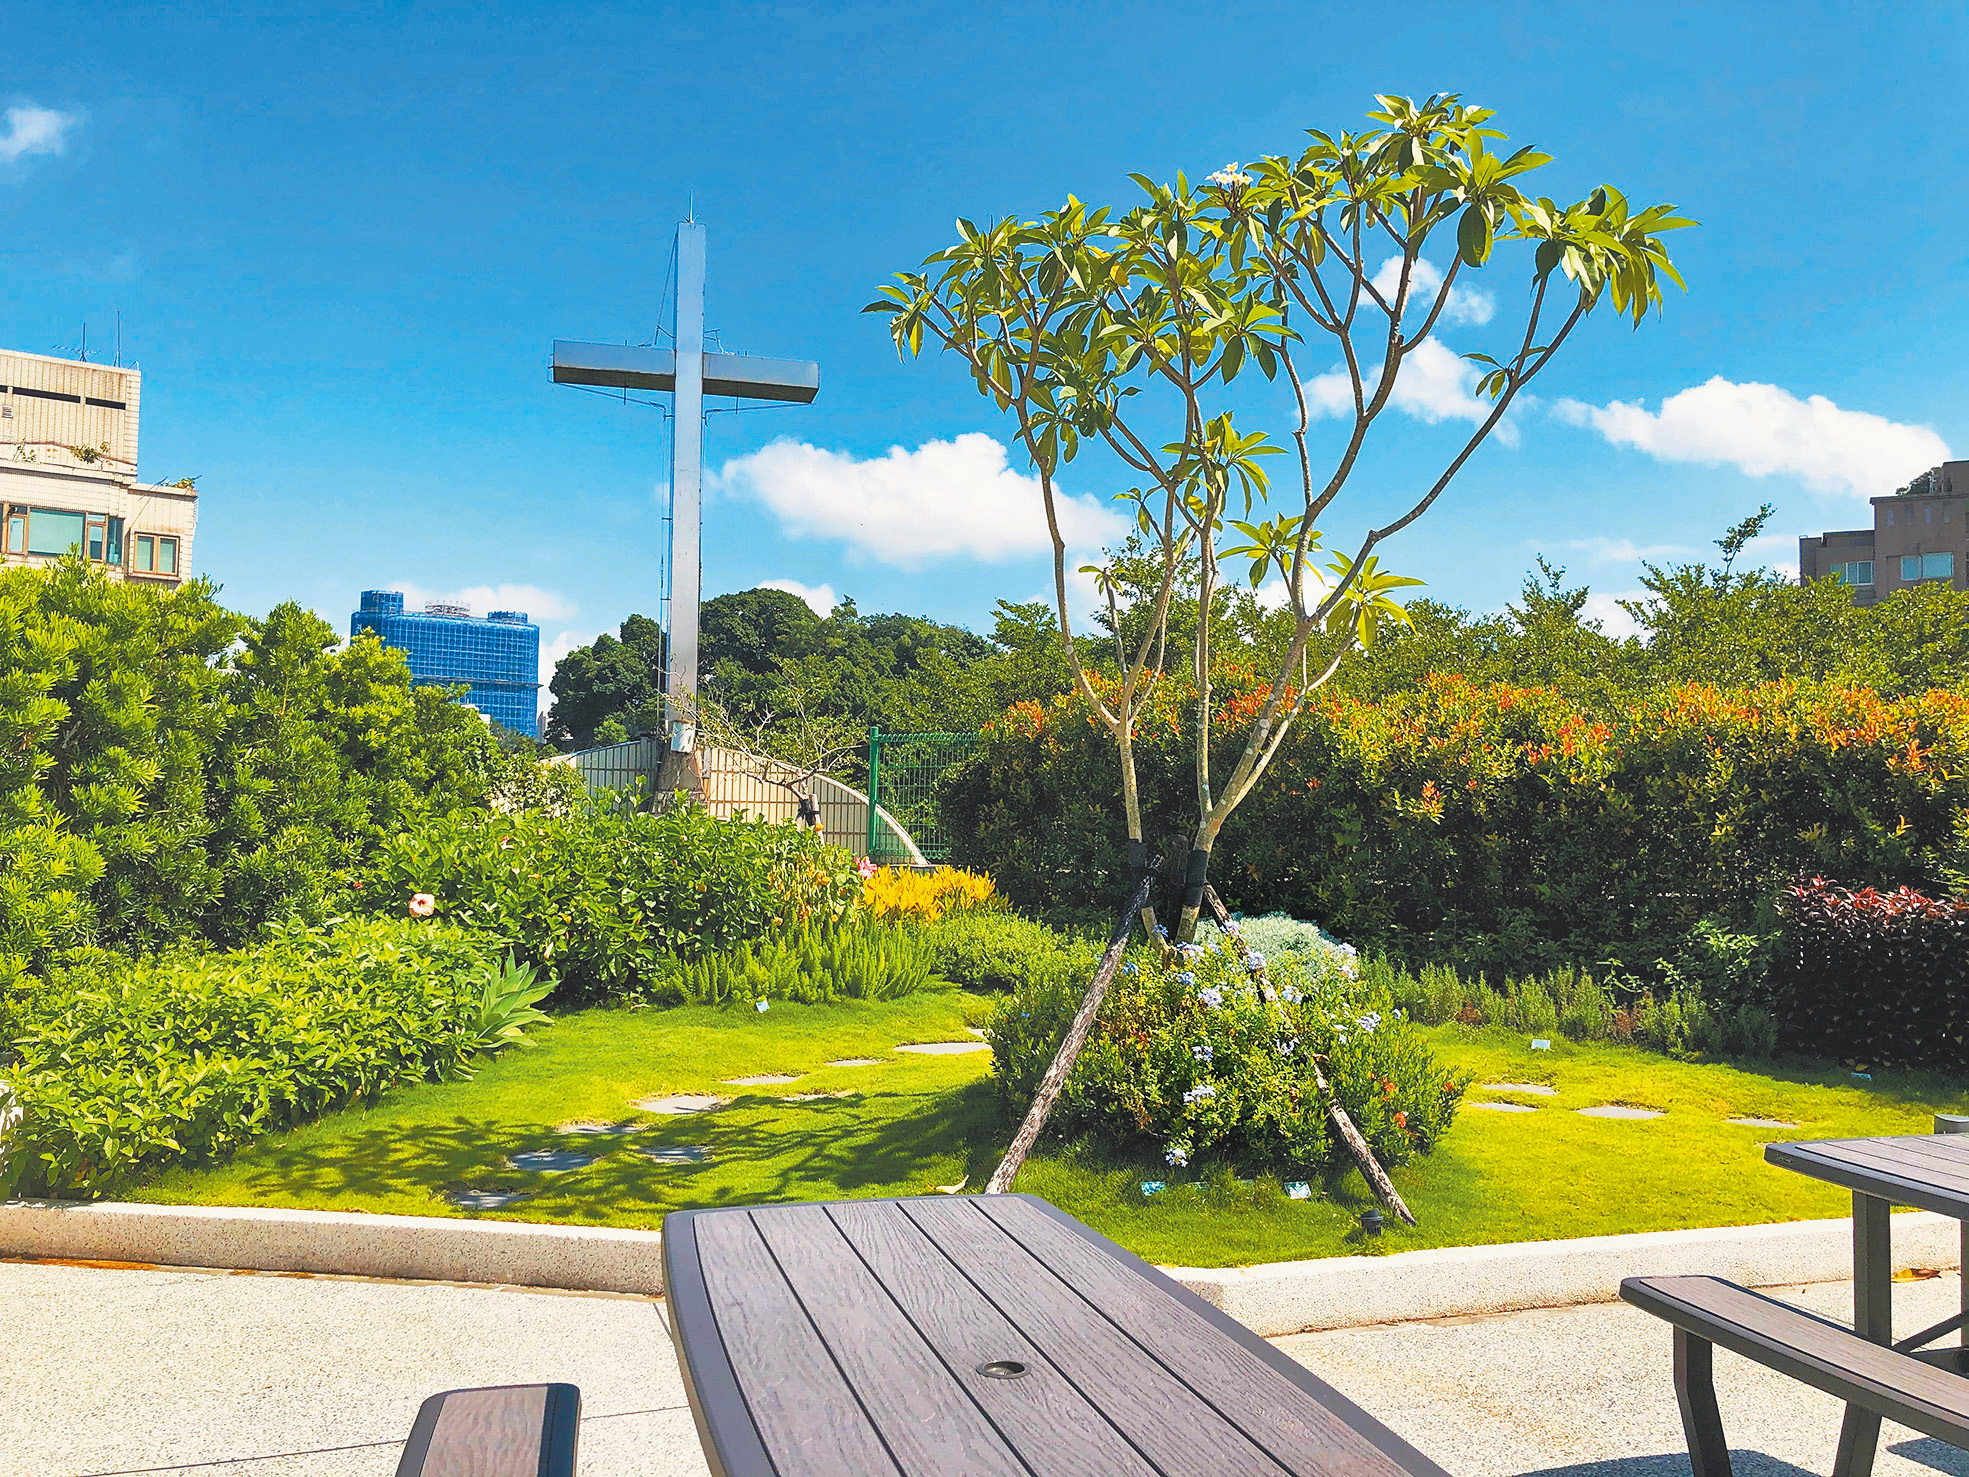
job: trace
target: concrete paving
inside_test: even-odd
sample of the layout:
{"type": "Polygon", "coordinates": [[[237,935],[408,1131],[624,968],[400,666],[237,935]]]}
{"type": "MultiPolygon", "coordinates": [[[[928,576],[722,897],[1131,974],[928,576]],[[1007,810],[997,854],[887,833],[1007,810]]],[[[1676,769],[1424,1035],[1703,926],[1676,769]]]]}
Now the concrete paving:
{"type": "Polygon", "coordinates": [[[205,1477],[389,1477],[422,1399],[448,1387],[569,1381],[583,1390],[582,1477],[699,1477],[706,1473],[659,1300],[629,1294],[586,1294],[330,1277],[0,1263],[0,1473],[6,1477],[195,1472],[205,1477]]]}
{"type": "MultiPolygon", "coordinates": [[[[421,1399],[438,1389],[563,1379],[583,1388],[582,1477],[699,1477],[705,1473],[659,1301],[647,1297],[269,1274],[0,1263],[0,1477],[130,1477],[192,1472],[207,1477],[388,1477],[421,1399]]],[[[1688,1470],[1671,1388],[1667,1327],[1618,1303],[1295,1334],[1275,1342],[1460,1477],[1686,1477],[1688,1470]]],[[[1798,1477],[1829,1472],[1839,1423],[1838,1403],[1721,1352],[1715,1374],[1738,1477],[1798,1477]]],[[[1877,1477],[1969,1477],[1969,1456],[1892,1425],[1884,1430],[1877,1477]]],[[[1896,1286],[1897,1327],[1923,1327],[1959,1306],[1960,1282],[1954,1273],[1896,1286]]],[[[1850,1313],[1850,1283],[1778,1288],[1776,1294],[1837,1318],[1850,1313]]]]}
{"type": "MultiPolygon", "coordinates": [[[[1272,1340],[1459,1477],[1688,1477],[1690,1469],[1671,1385],[1671,1337],[1667,1324],[1617,1302],[1346,1329],[1272,1340]]],[[[1843,1408],[1837,1401],[1723,1351],[1715,1354],[1715,1383],[1736,1477],[1791,1477],[1830,1473],[1843,1408]]],[[[1884,1426],[1874,1477],[1969,1477],[1969,1455],[1891,1423],[1884,1426]]],[[[1960,1306],[1960,1278],[1953,1274],[1895,1286],[1895,1330],[1909,1332],[1937,1323],[1960,1306]]],[[[1842,1321],[1851,1320],[1850,1282],[1766,1289],[1771,1295],[1842,1321]]]]}

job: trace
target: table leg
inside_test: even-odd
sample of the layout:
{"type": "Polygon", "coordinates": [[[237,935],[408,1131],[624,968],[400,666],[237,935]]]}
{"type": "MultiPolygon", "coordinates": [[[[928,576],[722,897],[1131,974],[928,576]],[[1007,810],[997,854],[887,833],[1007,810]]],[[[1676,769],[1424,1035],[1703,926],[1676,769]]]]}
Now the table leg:
{"type": "Polygon", "coordinates": [[[1892,1303],[1891,1205],[1888,1201],[1856,1191],[1853,1198],[1854,1290],[1854,1331],[1875,1343],[1892,1344],[1892,1303]]]}
{"type": "MultiPolygon", "coordinates": [[[[1854,1331],[1875,1343],[1892,1343],[1892,1306],[1891,1204],[1884,1200],[1855,1191],[1853,1198],[1854,1282],[1854,1331]]],[[[1882,1418],[1849,1404],[1843,1422],[1832,1477],[1870,1477],[1882,1418]]]]}

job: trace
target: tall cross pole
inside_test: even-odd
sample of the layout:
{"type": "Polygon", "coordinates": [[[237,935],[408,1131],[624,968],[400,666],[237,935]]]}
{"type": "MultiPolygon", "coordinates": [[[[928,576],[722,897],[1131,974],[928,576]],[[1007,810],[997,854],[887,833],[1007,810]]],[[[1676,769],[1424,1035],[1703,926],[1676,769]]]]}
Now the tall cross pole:
{"type": "Polygon", "coordinates": [[[671,593],[665,697],[669,743],[672,754],[689,754],[695,746],[701,580],[701,497],[704,395],[810,404],[820,389],[817,363],[704,352],[705,226],[690,220],[678,225],[674,349],[555,341],[552,376],[554,383],[673,392],[674,399],[671,480],[673,514],[670,551],[671,593]]]}

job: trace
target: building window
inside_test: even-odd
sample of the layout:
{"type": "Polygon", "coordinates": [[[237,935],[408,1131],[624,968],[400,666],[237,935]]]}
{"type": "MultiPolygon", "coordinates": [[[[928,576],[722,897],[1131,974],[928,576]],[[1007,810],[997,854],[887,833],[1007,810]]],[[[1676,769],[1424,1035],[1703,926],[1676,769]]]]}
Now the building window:
{"type": "Polygon", "coordinates": [[[1896,520],[1895,515],[1895,511],[1892,507],[1885,510],[1885,524],[1890,527],[1895,525],[1896,520]]]}
{"type": "Polygon", "coordinates": [[[30,514],[27,545],[27,553],[39,555],[64,555],[82,547],[85,537],[85,515],[81,513],[33,507],[30,514]]]}
{"type": "Polygon", "coordinates": [[[4,550],[7,555],[22,555],[26,554],[28,516],[24,510],[10,510],[7,515],[5,529],[4,550]]]}
{"type": "Polygon", "coordinates": [[[1928,554],[1902,556],[1900,560],[1900,577],[1903,582],[1910,583],[1928,580],[1952,579],[1954,574],[1954,555],[1950,553],[1932,553],[1928,554]]]}
{"type": "Polygon", "coordinates": [[[134,573],[174,576],[178,573],[178,541],[177,537],[138,533],[134,539],[131,567],[134,573]]]}
{"type": "Polygon", "coordinates": [[[1836,582],[1852,586],[1872,587],[1874,580],[1873,560],[1836,563],[1830,566],[1829,576],[1836,582]]]}
{"type": "Polygon", "coordinates": [[[1924,524],[1932,524],[1933,520],[1933,505],[1925,505],[1923,509],[1923,520],[1924,524]]]}

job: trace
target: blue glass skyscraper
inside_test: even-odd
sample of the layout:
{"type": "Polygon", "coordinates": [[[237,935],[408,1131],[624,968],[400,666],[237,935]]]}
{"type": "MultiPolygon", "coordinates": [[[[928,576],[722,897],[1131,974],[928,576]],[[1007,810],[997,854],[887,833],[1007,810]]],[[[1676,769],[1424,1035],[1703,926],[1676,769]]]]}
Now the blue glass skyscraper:
{"type": "Polygon", "coordinates": [[[539,632],[524,612],[497,611],[480,620],[465,607],[434,605],[421,612],[406,612],[401,592],[372,590],[361,593],[360,608],[351,618],[351,638],[366,629],[375,631],[383,644],[406,652],[413,680],[417,684],[471,685],[463,700],[489,718],[517,732],[538,737],[539,632]]]}

